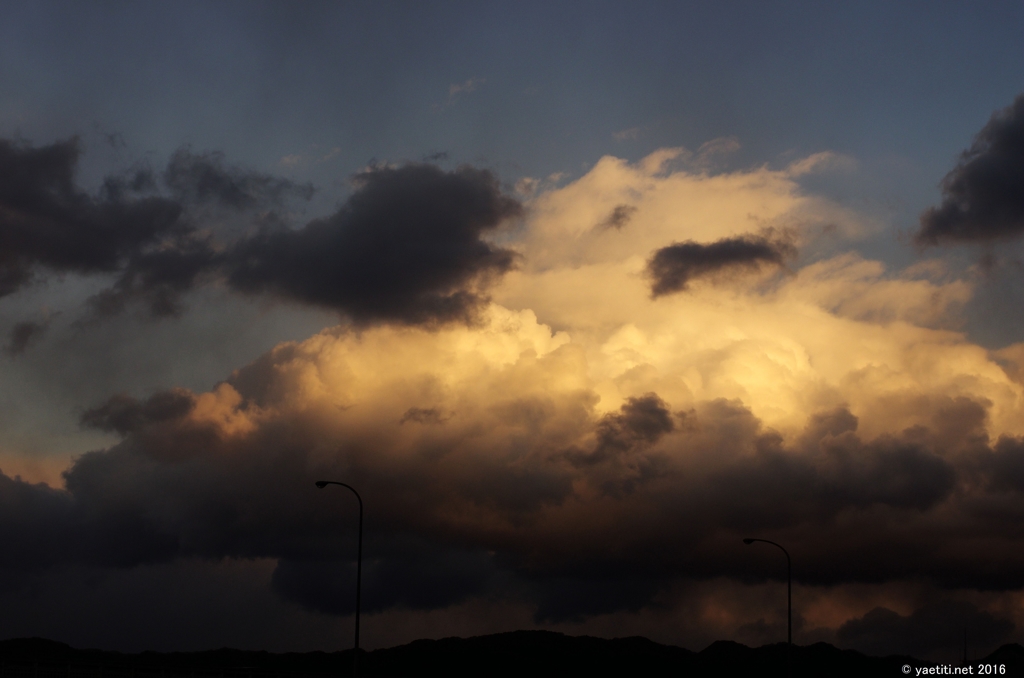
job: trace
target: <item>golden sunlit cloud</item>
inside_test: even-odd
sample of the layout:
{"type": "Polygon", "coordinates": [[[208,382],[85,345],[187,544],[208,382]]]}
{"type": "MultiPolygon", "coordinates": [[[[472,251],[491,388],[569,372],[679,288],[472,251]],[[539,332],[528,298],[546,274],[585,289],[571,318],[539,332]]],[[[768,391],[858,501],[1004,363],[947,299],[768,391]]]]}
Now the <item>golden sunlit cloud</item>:
{"type": "Polygon", "coordinates": [[[508,307],[532,310],[542,322],[566,332],[586,355],[588,375],[601,395],[599,411],[616,410],[626,397],[654,391],[679,408],[700,400],[737,397],[770,426],[796,432],[814,411],[847,404],[870,433],[895,432],[922,421],[914,403],[929,397],[968,397],[991,403],[990,435],[1023,432],[1016,416],[1022,391],[983,350],[943,327],[955,323],[955,314],[970,298],[972,285],[962,280],[945,280],[944,272],[925,266],[894,274],[852,252],[821,260],[801,261],[782,274],[741,276],[733,280],[703,283],[691,291],[652,299],[643,268],[654,250],[681,240],[708,242],[758,231],[766,226],[788,230],[802,246],[814,240],[823,224],[843,223],[843,232],[853,237],[874,227],[845,210],[804,194],[792,177],[834,157],[824,153],[796,162],[783,172],[763,169],[713,176],[666,168],[681,153],[680,149],[661,150],[635,165],[607,156],[575,183],[540,194],[530,204],[530,221],[519,248],[525,263],[494,292],[495,301],[508,307]],[[617,210],[625,215],[619,228],[602,227],[617,210]]]}
{"type": "MultiPolygon", "coordinates": [[[[315,591],[335,586],[337,544],[324,536],[333,529],[313,497],[294,495],[315,477],[346,478],[373,504],[370,549],[381,555],[372,568],[400,568],[406,588],[371,591],[375,614],[394,609],[412,628],[438,610],[477,610],[486,592],[501,589],[515,612],[552,625],[586,618],[579,631],[629,617],[637,629],[666,620],[658,605],[691,612],[717,634],[757,638],[749,626],[764,607],[738,601],[769,590],[738,583],[747,567],[735,554],[741,537],[753,532],[778,536],[802,555],[807,619],[819,635],[859,632],[845,623],[868,613],[892,583],[929,577],[935,586],[972,590],[995,575],[1012,591],[1021,559],[998,529],[982,536],[993,561],[978,571],[941,546],[991,523],[977,503],[998,498],[1003,521],[1018,510],[1022,386],[1010,366],[1019,363],[1019,346],[992,355],[952,329],[973,288],[933,261],[895,272],[852,251],[819,254],[819,237],[858,239],[873,224],[800,188],[795,178],[830,160],[824,156],[797,161],[782,171],[762,168],[715,175],[688,163],[681,149],[664,149],[633,165],[609,156],[573,183],[531,182],[518,229],[490,233],[517,263],[490,287],[470,323],[339,325],[302,341],[282,343],[204,394],[175,389],[141,401],[121,395],[82,415],[85,424],[124,435],[120,444],[81,456],[65,474],[67,493],[50,491],[54,520],[71,520],[76,506],[89,506],[87,528],[102,532],[128,514],[138,535],[118,564],[182,557],[278,559],[271,583],[279,593],[314,610],[345,614],[348,603],[326,601],[315,591]],[[649,263],[656,252],[686,242],[691,257],[716,257],[681,286],[655,296],[649,263]],[[751,267],[743,252],[777,245],[782,255],[751,267]],[[883,582],[856,602],[847,587],[883,582]]],[[[995,603],[974,596],[970,611],[995,603]]],[[[907,597],[891,615],[915,609],[907,597]]]]}

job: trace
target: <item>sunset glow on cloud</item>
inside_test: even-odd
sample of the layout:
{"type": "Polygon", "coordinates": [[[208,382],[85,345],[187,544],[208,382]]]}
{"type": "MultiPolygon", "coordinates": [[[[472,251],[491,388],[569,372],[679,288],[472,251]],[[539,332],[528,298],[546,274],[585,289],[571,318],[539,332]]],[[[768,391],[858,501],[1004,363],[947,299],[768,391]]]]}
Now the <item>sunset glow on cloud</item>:
{"type": "MultiPolygon", "coordinates": [[[[785,625],[779,554],[742,546],[744,536],[778,540],[793,554],[798,643],[827,642],[871,652],[945,656],[943,643],[920,630],[933,621],[975,629],[979,648],[1019,639],[1024,625],[1024,558],[1018,546],[1024,493],[1024,333],[999,315],[1018,298],[1023,97],[992,106],[954,145],[968,150],[933,172],[946,177],[909,219],[882,175],[916,176],[895,153],[860,156],[848,143],[760,148],[769,131],[745,136],[732,132],[649,141],[657,125],[610,122],[589,163],[555,166],[436,151],[432,135],[367,162],[331,140],[237,154],[180,144],[148,154],[123,151],[112,134],[108,159],[64,128],[26,140],[0,110],[0,301],[5,342],[4,437],[0,438],[0,567],[11,576],[0,602],[13,612],[2,633],[43,635],[125,649],[175,649],[230,644],[276,649],[333,649],[355,610],[352,497],[313,491],[313,480],[336,478],[357,487],[367,506],[363,603],[368,648],[422,637],[539,628],[611,636],[641,635],[698,649],[717,639],[775,643],[785,625]],[[170,633],[171,622],[148,622],[142,604],[172,619],[206,615],[220,626],[170,633]],[[112,600],[107,625],[85,623],[97,599],[112,600]],[[54,622],[64,599],[72,622],[54,622]]],[[[545,97],[482,69],[446,77],[420,104],[439,129],[494,96],[545,97]]]]}

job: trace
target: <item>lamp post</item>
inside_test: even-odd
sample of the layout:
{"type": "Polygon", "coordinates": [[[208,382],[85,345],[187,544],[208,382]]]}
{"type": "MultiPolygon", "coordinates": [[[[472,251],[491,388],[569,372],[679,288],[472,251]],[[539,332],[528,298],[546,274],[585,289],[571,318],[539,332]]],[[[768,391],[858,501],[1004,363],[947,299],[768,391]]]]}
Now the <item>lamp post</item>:
{"type": "Polygon", "coordinates": [[[788,670],[789,674],[792,675],[792,665],[791,661],[792,651],[792,589],[791,566],[791,559],[787,550],[779,544],[769,540],[757,538],[744,538],[742,543],[749,545],[755,542],[761,542],[770,544],[780,549],[785,555],[787,559],[787,596],[788,608],[787,612],[788,638],[787,656],[788,670]]]}
{"type": "Polygon", "coordinates": [[[315,483],[317,488],[322,489],[329,485],[339,485],[348,489],[354,494],[358,501],[359,507],[359,521],[357,555],[357,571],[356,594],[354,645],[353,668],[353,676],[358,677],[359,643],[360,610],[361,594],[361,565],[363,522],[363,503],[359,494],[352,486],[342,482],[320,480],[315,483]]]}

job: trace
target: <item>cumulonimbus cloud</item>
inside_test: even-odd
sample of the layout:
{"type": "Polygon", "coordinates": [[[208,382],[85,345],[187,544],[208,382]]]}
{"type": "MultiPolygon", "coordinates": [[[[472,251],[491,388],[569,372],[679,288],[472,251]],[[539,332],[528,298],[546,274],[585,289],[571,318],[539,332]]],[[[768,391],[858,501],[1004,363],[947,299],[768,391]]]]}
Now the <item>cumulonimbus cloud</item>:
{"type": "Polygon", "coordinates": [[[1024,233],[1024,95],[1020,95],[1008,108],[996,112],[975,138],[970,148],[963,152],[955,168],[946,175],[941,184],[943,202],[937,207],[930,208],[921,215],[920,228],[915,235],[916,242],[922,245],[935,245],[943,243],[975,243],[1017,237],[1024,233]]]}
{"type": "MultiPolygon", "coordinates": [[[[645,263],[665,242],[740,240],[760,226],[832,223],[837,212],[805,195],[786,173],[760,169],[717,176],[663,170],[663,154],[634,165],[606,158],[581,179],[532,198],[522,234],[508,246],[523,256],[516,270],[506,270],[513,254],[469,246],[463,278],[446,278],[430,290],[475,289],[480,276],[505,274],[474,301],[476,323],[375,323],[326,329],[304,341],[281,344],[206,392],[171,390],[142,399],[121,394],[84,412],[82,424],[122,435],[118,443],[81,455],[65,473],[63,490],[0,477],[1,565],[35,571],[71,563],[117,567],[187,558],[276,560],[272,589],[310,609],[336,614],[351,612],[355,498],[311,486],[319,478],[338,479],[358,487],[367,507],[364,610],[436,609],[475,598],[504,597],[527,601],[536,619],[548,622],[656,607],[685,582],[763,582],[769,574],[752,564],[741,538],[760,535],[784,543],[795,557],[797,582],[803,590],[927,582],[950,591],[1020,591],[1024,559],[1016,545],[1018,517],[1024,508],[1024,428],[1018,415],[1024,387],[963,335],[934,327],[970,291],[961,282],[888,274],[882,265],[848,253],[801,266],[770,291],[716,288],[652,298],[645,263]],[[593,228],[625,201],[638,207],[625,228],[593,228]]],[[[382,198],[426,185],[479,196],[457,243],[470,244],[519,207],[502,201],[491,176],[419,168],[370,175],[349,206],[317,227],[334,234],[378,210],[382,198]]],[[[913,606],[868,616],[875,603],[830,623],[870,618],[844,632],[869,644],[873,625],[916,634],[913,606]]],[[[252,290],[311,299],[256,248],[250,263],[263,282],[252,290]]],[[[280,237],[307,260],[314,231],[280,237]]],[[[426,266],[408,277],[435,280],[426,266]]]]}
{"type": "Polygon", "coordinates": [[[314,491],[312,479],[339,478],[356,485],[371,509],[367,516],[368,609],[444,607],[474,595],[513,590],[534,598],[540,618],[561,619],[648,605],[677,578],[747,577],[748,565],[737,550],[744,535],[772,534],[800,556],[799,582],[820,585],[925,577],[948,587],[1015,589],[1024,586],[1024,560],[1014,548],[1016,511],[1024,505],[1024,438],[1007,435],[991,441],[985,433],[989,406],[979,398],[938,398],[924,405],[927,424],[874,436],[861,433],[860,419],[845,406],[817,412],[791,437],[771,429],[738,400],[716,399],[673,404],[652,391],[627,398],[618,408],[601,413],[580,347],[535,322],[529,315],[491,307],[486,326],[415,329],[330,330],[301,344],[284,344],[206,394],[176,390],[139,400],[120,395],[84,414],[83,423],[124,434],[122,443],[84,455],[67,471],[65,491],[6,479],[1,534],[9,546],[0,556],[4,566],[39,569],[70,562],[122,566],[186,557],[278,558],[275,590],[312,608],[341,613],[350,611],[344,574],[351,552],[338,536],[337,502],[350,499],[314,491]],[[452,413],[442,421],[400,421],[412,407],[452,413]],[[970,556],[945,546],[968,537],[982,542],[970,556]],[[978,508],[993,502],[1005,508],[1000,515],[978,508]],[[39,534],[69,535],[66,540],[38,539],[39,534]]]}

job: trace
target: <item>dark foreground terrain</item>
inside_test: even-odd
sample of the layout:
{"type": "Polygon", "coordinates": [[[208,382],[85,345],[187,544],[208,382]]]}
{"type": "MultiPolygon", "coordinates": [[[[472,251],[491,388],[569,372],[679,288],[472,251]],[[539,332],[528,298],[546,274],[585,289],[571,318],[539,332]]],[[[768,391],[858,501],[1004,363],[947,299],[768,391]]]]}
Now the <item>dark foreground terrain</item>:
{"type": "MultiPolygon", "coordinates": [[[[573,637],[546,631],[519,631],[464,639],[421,640],[402,646],[360,654],[360,675],[370,677],[405,677],[441,675],[455,677],[572,676],[694,676],[761,676],[787,676],[787,645],[779,644],[753,648],[727,641],[718,641],[698,653],[636,637],[609,640],[590,637],[573,637]]],[[[185,653],[146,652],[135,654],[76,649],[64,644],[41,639],[0,640],[0,678],[293,678],[351,675],[352,651],[273,654],[225,649],[185,653]]],[[[909,675],[917,675],[916,667],[934,667],[933,663],[900,656],[878,658],[820,643],[792,648],[792,675],[803,677],[905,676],[904,665],[912,667],[909,675]]],[[[988,657],[973,662],[973,675],[979,675],[978,665],[996,665],[993,675],[1024,676],[1024,646],[1005,645],[988,657]],[[1005,665],[1005,673],[1000,673],[998,665],[1005,665]]],[[[950,675],[949,669],[939,665],[937,675],[950,675]]]]}

